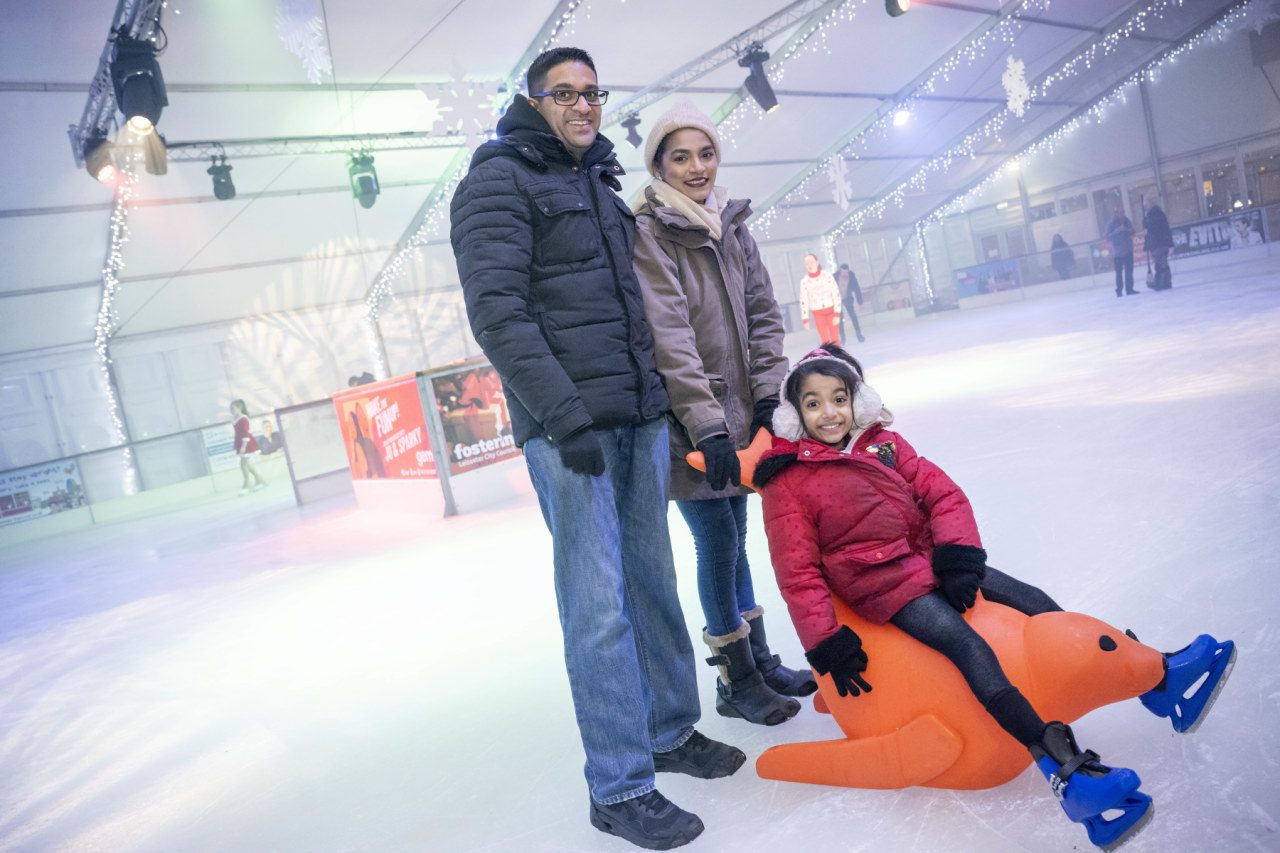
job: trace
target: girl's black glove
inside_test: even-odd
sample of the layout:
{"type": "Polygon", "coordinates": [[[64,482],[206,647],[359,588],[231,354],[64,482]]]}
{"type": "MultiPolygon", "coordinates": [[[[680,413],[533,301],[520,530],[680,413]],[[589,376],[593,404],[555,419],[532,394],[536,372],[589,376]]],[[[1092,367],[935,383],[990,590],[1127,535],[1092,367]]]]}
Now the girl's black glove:
{"type": "Polygon", "coordinates": [[[975,604],[977,593],[985,576],[987,555],[985,550],[972,546],[956,544],[947,544],[934,547],[932,559],[933,570],[940,583],[940,592],[957,611],[962,613],[975,604]]]}
{"type": "Polygon", "coordinates": [[[821,642],[805,655],[809,663],[819,674],[830,674],[840,696],[858,696],[862,692],[871,692],[872,688],[861,675],[867,668],[868,659],[858,635],[847,626],[841,626],[836,633],[821,642]]]}
{"type": "Polygon", "coordinates": [[[733,444],[727,436],[720,435],[704,439],[696,448],[703,453],[706,469],[706,479],[713,489],[717,491],[724,489],[728,483],[740,486],[741,468],[733,444]]]}

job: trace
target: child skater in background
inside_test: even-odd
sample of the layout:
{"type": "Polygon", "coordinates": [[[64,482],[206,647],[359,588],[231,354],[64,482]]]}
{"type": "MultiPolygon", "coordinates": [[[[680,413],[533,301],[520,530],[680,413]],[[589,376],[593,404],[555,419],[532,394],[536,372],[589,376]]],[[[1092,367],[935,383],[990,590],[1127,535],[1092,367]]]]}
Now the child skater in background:
{"type": "MultiPolygon", "coordinates": [[[[887,429],[893,418],[874,389],[864,381],[860,364],[836,344],[828,343],[799,360],[783,382],[781,402],[773,418],[775,442],[755,469],[754,482],[762,494],[765,525],[779,586],[811,665],[821,674],[830,674],[841,696],[873,690],[863,677],[868,658],[855,631],[837,622],[830,596],[840,596],[860,617],[877,624],[889,623],[951,659],[994,721],[1028,749],[1072,820],[1087,823],[1093,840],[1093,819],[1134,795],[1148,802],[1135,771],[1103,765],[1095,753],[1079,750],[1069,725],[1044,721],[1005,674],[992,649],[962,616],[981,590],[985,598],[1031,615],[1062,609],[1048,595],[987,565],[972,509],[962,490],[937,466],[919,455],[902,436],[887,429]]],[[[1212,697],[1189,719],[1180,720],[1169,709],[1182,698],[1183,689],[1207,673],[1222,687],[1231,665],[1211,670],[1207,649],[1199,643],[1165,657],[1166,679],[1140,699],[1157,714],[1171,717],[1180,732],[1194,728],[1208,710],[1212,697]]],[[[1106,847],[1115,847],[1143,827],[1148,811],[1120,837],[1107,839],[1106,847]]],[[[1220,644],[1233,657],[1234,645],[1220,644]]]]}
{"type": "Polygon", "coordinates": [[[242,477],[242,487],[238,495],[243,496],[265,487],[266,483],[253,464],[253,458],[259,454],[260,447],[252,433],[246,405],[242,399],[235,399],[230,405],[230,411],[233,418],[234,440],[234,449],[239,461],[242,477]],[[250,476],[254,481],[251,489],[250,476]]]}

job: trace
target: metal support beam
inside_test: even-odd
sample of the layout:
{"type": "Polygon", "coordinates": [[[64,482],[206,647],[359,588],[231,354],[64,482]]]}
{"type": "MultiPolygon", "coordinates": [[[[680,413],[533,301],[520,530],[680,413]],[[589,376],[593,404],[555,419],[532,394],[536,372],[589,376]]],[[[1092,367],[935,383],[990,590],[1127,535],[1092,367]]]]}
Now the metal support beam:
{"type": "Polygon", "coordinates": [[[316,136],[165,142],[169,162],[192,162],[206,160],[215,155],[223,155],[230,159],[242,159],[277,156],[344,153],[354,151],[382,151],[445,148],[465,148],[466,135],[451,133],[440,135],[422,131],[406,131],[395,133],[316,136]]]}
{"type": "MultiPolygon", "coordinates": [[[[1148,88],[1145,80],[1139,82],[1139,91],[1153,172],[1159,204],[1163,210],[1167,208],[1167,201],[1161,173],[1160,162],[1148,88]]],[[[1131,211],[1137,216],[1141,217],[1144,211],[1131,211]]]]}

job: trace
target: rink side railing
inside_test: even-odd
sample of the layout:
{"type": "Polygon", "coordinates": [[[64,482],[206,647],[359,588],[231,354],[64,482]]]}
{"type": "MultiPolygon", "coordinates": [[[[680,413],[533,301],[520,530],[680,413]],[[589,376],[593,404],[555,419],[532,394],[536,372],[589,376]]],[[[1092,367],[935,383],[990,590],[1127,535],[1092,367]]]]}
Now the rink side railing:
{"type": "MultiPolygon", "coordinates": [[[[239,497],[243,478],[232,446],[233,428],[230,421],[73,455],[0,472],[0,544],[29,540],[100,523],[148,516],[239,497]]],[[[253,463],[269,485],[242,497],[264,509],[305,503],[352,491],[348,461],[332,400],[328,398],[251,416],[251,422],[258,425],[265,418],[272,418],[280,444],[274,452],[257,455],[253,463]]]]}

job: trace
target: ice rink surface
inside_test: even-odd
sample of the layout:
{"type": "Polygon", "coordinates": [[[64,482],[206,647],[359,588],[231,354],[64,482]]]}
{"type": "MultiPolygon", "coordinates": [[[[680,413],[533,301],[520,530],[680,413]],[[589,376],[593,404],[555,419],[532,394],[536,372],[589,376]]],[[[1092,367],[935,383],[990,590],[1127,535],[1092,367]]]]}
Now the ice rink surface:
{"type": "MultiPolygon", "coordinates": [[[[527,484],[518,492],[449,520],[361,513],[348,504],[263,511],[251,498],[6,548],[0,570],[0,850],[141,851],[623,851],[636,849],[591,827],[552,591],[549,539],[527,484]]],[[[869,341],[854,348],[908,440],[961,483],[974,505],[992,565],[1045,588],[1064,606],[1131,629],[1149,645],[1174,650],[1204,631],[1240,645],[1235,673],[1200,731],[1180,736],[1134,701],[1097,710],[1074,726],[1083,745],[1141,774],[1158,814],[1126,850],[1280,851],[1280,259],[1182,275],[1171,292],[1115,299],[1109,286],[936,316],[900,327],[867,329],[869,341]]],[[[1082,828],[1068,822],[1036,771],[984,792],[846,790],[761,780],[750,763],[773,743],[839,737],[834,721],[806,707],[795,720],[768,730],[714,713],[713,676],[697,643],[704,733],[743,747],[750,762],[732,778],[712,781],[660,775],[660,789],[708,825],[690,851],[1063,851],[1092,849],[1082,828]]],[[[803,659],[769,571],[758,501],[752,500],[749,548],[773,646],[792,665],[803,659]]],[[[677,511],[670,520],[689,630],[700,636],[691,539],[677,511]]],[[[787,341],[793,359],[817,342],[800,333],[787,341]]]]}

